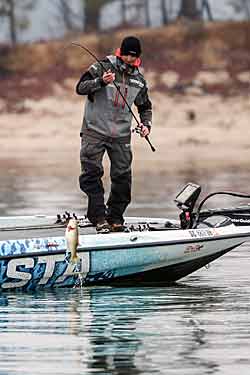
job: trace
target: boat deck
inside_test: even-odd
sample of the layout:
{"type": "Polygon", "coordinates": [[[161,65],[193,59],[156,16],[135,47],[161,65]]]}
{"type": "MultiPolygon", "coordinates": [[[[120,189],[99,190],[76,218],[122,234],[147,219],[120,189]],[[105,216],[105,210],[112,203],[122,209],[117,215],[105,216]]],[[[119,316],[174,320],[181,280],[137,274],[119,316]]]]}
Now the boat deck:
{"type": "MultiPolygon", "coordinates": [[[[15,217],[11,218],[0,218],[0,241],[18,240],[40,238],[65,237],[66,224],[59,223],[55,223],[54,218],[46,217],[42,218],[36,217],[24,217],[19,218],[15,217]]],[[[130,218],[125,218],[126,222],[125,224],[130,231],[142,231],[157,228],[167,229],[166,222],[170,223],[170,225],[177,225],[177,220],[166,221],[166,218],[144,218],[128,217],[130,218]]],[[[79,227],[79,235],[85,235],[96,234],[95,227],[85,220],[79,227]]],[[[118,231],[117,235],[119,235],[118,231]]]]}
{"type": "MultiPolygon", "coordinates": [[[[65,234],[66,227],[59,227],[57,228],[35,229],[21,229],[15,230],[17,229],[9,230],[11,229],[6,230],[0,229],[0,241],[16,240],[23,239],[44,238],[57,237],[59,236],[64,238],[65,234]]],[[[92,234],[96,234],[95,228],[93,227],[89,227],[85,228],[79,228],[79,234],[81,235],[92,234]]]]}

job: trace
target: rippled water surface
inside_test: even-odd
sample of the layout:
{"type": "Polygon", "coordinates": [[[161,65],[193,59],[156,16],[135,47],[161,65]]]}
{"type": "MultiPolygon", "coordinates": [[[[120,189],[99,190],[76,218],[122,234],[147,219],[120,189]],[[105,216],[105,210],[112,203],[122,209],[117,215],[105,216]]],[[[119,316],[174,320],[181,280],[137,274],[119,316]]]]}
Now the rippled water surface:
{"type": "Polygon", "coordinates": [[[242,247],[214,263],[208,270],[204,269],[172,287],[162,286],[116,288],[106,287],[51,291],[28,294],[11,293],[0,296],[0,352],[1,374],[162,374],[249,374],[250,364],[249,352],[250,336],[250,322],[249,317],[250,301],[249,297],[250,289],[249,280],[248,247],[242,247]]]}
{"type": "MultiPolygon", "coordinates": [[[[54,290],[34,293],[7,292],[0,295],[0,374],[136,374],[167,374],[180,375],[221,374],[230,375],[250,373],[250,272],[249,247],[245,245],[229,253],[213,263],[209,269],[203,269],[184,279],[174,286],[158,285],[143,287],[136,285],[124,288],[98,287],[75,289],[54,290]]],[[[72,209],[83,212],[86,203],[74,186],[75,182],[57,178],[48,180],[45,185],[33,178],[16,177],[12,180],[4,179],[1,185],[1,215],[8,214],[52,213],[58,210],[72,209]]],[[[184,183],[191,180],[203,184],[206,192],[220,189],[247,190],[250,178],[231,174],[210,177],[189,175],[169,176],[157,176],[153,175],[148,178],[137,177],[134,186],[134,199],[127,213],[134,215],[172,216],[177,214],[173,201],[176,192],[184,183]]],[[[222,203],[215,199],[214,204],[222,203]]]]}

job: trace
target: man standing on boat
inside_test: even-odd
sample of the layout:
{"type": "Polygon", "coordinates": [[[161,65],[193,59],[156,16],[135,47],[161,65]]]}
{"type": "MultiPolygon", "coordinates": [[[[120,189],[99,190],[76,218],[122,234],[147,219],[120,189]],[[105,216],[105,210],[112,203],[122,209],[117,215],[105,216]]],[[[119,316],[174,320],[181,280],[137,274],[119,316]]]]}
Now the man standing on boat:
{"type": "Polygon", "coordinates": [[[132,160],[131,143],[131,129],[132,115],[125,101],[131,106],[135,104],[138,110],[141,122],[140,133],[142,137],[146,137],[150,133],[152,117],[152,106],[148,94],[147,84],[142,74],[139,70],[141,50],[141,43],[135,36],[129,36],[123,40],[115,55],[107,56],[100,63],[96,62],[83,74],[76,87],[77,94],[89,96],[86,103],[81,133],[81,146],[80,157],[82,173],[79,178],[80,189],[88,195],[88,205],[87,218],[96,226],[97,232],[122,231],[124,222],[123,215],[131,199],[131,164],[132,160]],[[111,190],[106,206],[104,200],[104,190],[102,182],[102,177],[104,172],[102,162],[106,150],[110,161],[111,190]]]}

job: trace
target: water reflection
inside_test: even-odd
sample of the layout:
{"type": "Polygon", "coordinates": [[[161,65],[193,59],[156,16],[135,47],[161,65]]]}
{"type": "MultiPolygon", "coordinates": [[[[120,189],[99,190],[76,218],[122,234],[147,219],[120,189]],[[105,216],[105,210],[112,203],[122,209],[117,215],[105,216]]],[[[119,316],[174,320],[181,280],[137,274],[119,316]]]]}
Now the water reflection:
{"type": "Polygon", "coordinates": [[[136,332],[136,323],[140,318],[139,311],[141,303],[138,303],[138,293],[131,290],[109,289],[90,290],[91,299],[89,308],[92,314],[92,320],[89,328],[91,345],[92,349],[91,362],[88,366],[90,370],[94,370],[98,372],[122,374],[128,373],[137,374],[141,373],[135,362],[135,356],[142,343],[140,337],[136,332]]]}
{"type": "MultiPolygon", "coordinates": [[[[41,374],[117,374],[174,374],[187,375],[214,374],[222,371],[228,375],[238,373],[239,363],[244,370],[250,365],[248,351],[250,339],[249,328],[249,272],[248,267],[249,249],[245,248],[231,253],[214,263],[211,272],[202,273],[202,277],[192,276],[186,279],[189,285],[179,284],[169,288],[164,286],[113,288],[103,287],[78,290],[60,290],[34,293],[0,294],[0,371],[4,374],[34,374],[34,369],[41,374]],[[232,367],[232,363],[236,368],[236,373],[232,367]],[[219,282],[220,287],[213,287],[219,282]]],[[[0,215],[41,213],[54,214],[65,210],[83,213],[86,206],[86,200],[79,191],[76,176],[67,177],[56,175],[54,177],[18,176],[15,172],[1,175],[0,198],[0,215]]],[[[178,190],[189,180],[203,185],[203,194],[216,190],[225,190],[248,191],[250,176],[236,172],[208,176],[191,168],[186,173],[171,175],[150,171],[146,177],[139,174],[134,177],[133,200],[127,212],[128,215],[174,216],[178,212],[173,201],[178,190]]],[[[227,198],[223,202],[214,198],[210,206],[232,205],[232,200],[227,198]]]]}
{"type": "Polygon", "coordinates": [[[49,373],[76,374],[83,370],[85,374],[120,374],[161,373],[165,367],[183,375],[192,369],[193,373],[214,373],[217,367],[215,361],[198,358],[195,353],[206,345],[206,330],[199,321],[199,312],[210,312],[217,303],[223,301],[222,291],[218,288],[191,287],[180,284],[173,287],[121,288],[111,288],[105,287],[80,290],[62,290],[29,294],[15,294],[3,296],[9,303],[1,304],[0,321],[1,338],[0,349],[0,363],[7,357],[12,358],[11,364],[5,362],[5,370],[16,374],[21,365],[24,373],[29,373],[31,368],[38,365],[40,373],[45,374],[49,367],[49,373]],[[57,369],[58,361],[62,362],[62,368],[57,369]]]}
{"type": "MultiPolygon", "coordinates": [[[[81,193],[78,184],[78,176],[76,170],[72,171],[72,175],[64,176],[66,175],[58,173],[48,176],[44,175],[40,176],[37,171],[31,170],[22,174],[22,166],[17,163],[12,168],[6,169],[6,160],[3,171],[1,175],[0,194],[0,215],[56,214],[64,212],[65,210],[82,214],[86,212],[87,201],[85,195],[81,193]]],[[[196,169],[190,162],[190,168],[184,171],[177,171],[173,174],[151,170],[146,175],[141,173],[136,173],[133,178],[132,202],[127,211],[127,215],[144,216],[176,216],[177,210],[173,201],[178,191],[189,181],[202,185],[202,195],[218,190],[233,190],[237,191],[248,192],[250,184],[250,174],[237,171],[228,171],[219,174],[213,173],[207,174],[202,170],[196,169]]],[[[232,204],[232,198],[215,198],[211,202],[211,206],[232,204]]],[[[109,182],[106,177],[104,183],[108,196],[109,186],[109,182]]]]}
{"type": "Polygon", "coordinates": [[[22,199],[23,191],[25,192],[26,188],[25,180],[23,178],[19,178],[13,174],[11,168],[7,171],[1,167],[1,162],[0,164],[1,173],[0,196],[0,216],[4,215],[13,207],[17,207],[21,208],[23,203],[23,197],[22,199]]]}
{"type": "Polygon", "coordinates": [[[190,327],[192,339],[191,339],[189,344],[180,354],[183,358],[183,365],[189,367],[200,368],[203,374],[213,374],[217,372],[219,368],[219,364],[212,360],[201,358],[199,358],[199,350],[202,350],[202,348],[208,346],[209,344],[208,340],[206,336],[207,332],[200,321],[195,319],[190,318],[188,324],[190,327]]]}

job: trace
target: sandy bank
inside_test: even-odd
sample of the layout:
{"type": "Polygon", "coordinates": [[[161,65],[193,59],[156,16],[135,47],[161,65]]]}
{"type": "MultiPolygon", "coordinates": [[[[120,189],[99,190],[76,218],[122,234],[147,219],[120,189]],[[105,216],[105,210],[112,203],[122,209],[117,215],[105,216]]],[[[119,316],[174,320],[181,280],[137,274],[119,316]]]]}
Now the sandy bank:
{"type": "MultiPolygon", "coordinates": [[[[190,168],[210,172],[214,169],[218,170],[241,168],[245,170],[249,168],[250,152],[250,129],[249,125],[250,109],[250,96],[238,97],[225,99],[214,95],[193,95],[168,97],[162,94],[153,93],[152,98],[154,109],[154,124],[151,136],[152,142],[158,150],[153,154],[146,142],[135,134],[133,138],[134,156],[134,171],[146,173],[152,168],[159,173],[180,172],[190,168]]],[[[39,101],[26,100],[24,104],[31,111],[21,114],[2,114],[0,118],[0,158],[1,170],[5,169],[14,174],[39,174],[43,175],[66,174],[78,174],[79,168],[79,131],[82,119],[83,105],[82,99],[70,91],[63,91],[58,88],[54,95],[39,101]]]]}

